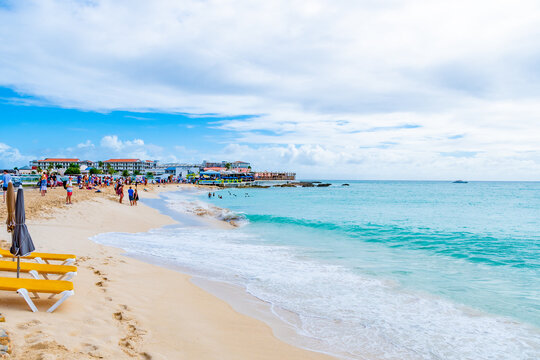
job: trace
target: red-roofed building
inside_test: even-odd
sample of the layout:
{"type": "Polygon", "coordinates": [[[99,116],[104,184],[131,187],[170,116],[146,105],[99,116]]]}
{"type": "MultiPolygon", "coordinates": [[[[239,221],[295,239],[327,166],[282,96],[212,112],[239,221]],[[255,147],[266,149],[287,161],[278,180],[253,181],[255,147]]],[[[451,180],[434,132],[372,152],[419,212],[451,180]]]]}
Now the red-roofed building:
{"type": "Polygon", "coordinates": [[[50,165],[54,168],[60,167],[63,168],[67,168],[71,165],[79,165],[81,161],[77,158],[48,158],[41,160],[35,160],[29,163],[31,167],[39,167],[43,169],[47,169],[50,165]]]}

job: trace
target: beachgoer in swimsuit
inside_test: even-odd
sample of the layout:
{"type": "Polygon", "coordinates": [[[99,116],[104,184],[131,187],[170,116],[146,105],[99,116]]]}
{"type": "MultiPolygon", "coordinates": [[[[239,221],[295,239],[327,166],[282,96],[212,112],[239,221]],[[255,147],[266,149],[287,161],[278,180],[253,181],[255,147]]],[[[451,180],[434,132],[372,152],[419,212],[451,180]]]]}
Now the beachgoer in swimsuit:
{"type": "Polygon", "coordinates": [[[73,191],[73,188],[72,179],[70,176],[69,178],[66,185],[67,196],[66,199],[66,204],[72,204],[71,199],[73,191]]]}
{"type": "Polygon", "coordinates": [[[133,206],[134,204],[134,191],[130,185],[128,192],[129,199],[130,201],[130,205],[133,206]]]}
{"type": "Polygon", "coordinates": [[[46,172],[43,172],[42,176],[41,177],[41,182],[40,187],[41,195],[44,197],[47,191],[47,177],[46,172]]]}

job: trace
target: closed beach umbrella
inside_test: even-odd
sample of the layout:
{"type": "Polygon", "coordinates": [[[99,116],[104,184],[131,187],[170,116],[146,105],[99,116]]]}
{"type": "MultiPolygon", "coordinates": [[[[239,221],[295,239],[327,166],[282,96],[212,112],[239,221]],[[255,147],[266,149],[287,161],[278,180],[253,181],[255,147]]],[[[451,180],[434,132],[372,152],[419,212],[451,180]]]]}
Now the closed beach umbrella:
{"type": "Polygon", "coordinates": [[[14,188],[12,182],[9,182],[8,187],[6,199],[7,208],[7,212],[8,214],[6,222],[7,226],[7,232],[11,232],[14,230],[15,224],[15,197],[14,188]]]}
{"type": "Polygon", "coordinates": [[[18,188],[17,197],[15,207],[15,226],[12,235],[12,245],[10,251],[13,255],[17,256],[17,277],[19,277],[20,263],[20,256],[26,256],[35,250],[34,244],[26,226],[25,221],[24,193],[22,188],[18,188]]]}

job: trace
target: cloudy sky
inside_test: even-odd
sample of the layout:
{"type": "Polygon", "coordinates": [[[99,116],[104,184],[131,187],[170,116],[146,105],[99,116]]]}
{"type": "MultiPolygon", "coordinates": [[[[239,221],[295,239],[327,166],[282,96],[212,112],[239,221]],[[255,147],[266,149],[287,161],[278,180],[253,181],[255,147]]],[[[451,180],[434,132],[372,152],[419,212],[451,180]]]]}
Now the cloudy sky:
{"type": "Polygon", "coordinates": [[[94,160],[121,156],[184,162],[207,160],[248,160],[258,169],[296,171],[301,178],[388,179],[540,180],[540,1],[331,0],[0,0],[0,167],[26,165],[28,160],[48,156],[71,156],[94,160]]]}

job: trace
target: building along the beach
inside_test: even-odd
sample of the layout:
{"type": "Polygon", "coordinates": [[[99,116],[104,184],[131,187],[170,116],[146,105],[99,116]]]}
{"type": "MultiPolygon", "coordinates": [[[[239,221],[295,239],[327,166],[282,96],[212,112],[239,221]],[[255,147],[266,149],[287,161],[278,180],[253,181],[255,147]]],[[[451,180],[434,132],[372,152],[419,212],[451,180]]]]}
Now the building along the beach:
{"type": "Polygon", "coordinates": [[[77,158],[47,158],[42,160],[34,160],[30,162],[30,166],[34,168],[40,167],[42,169],[47,169],[50,165],[54,168],[67,168],[71,166],[80,166],[81,161],[77,158]]]}
{"type": "Polygon", "coordinates": [[[104,167],[106,168],[110,167],[116,171],[121,172],[126,170],[131,173],[137,171],[142,174],[150,172],[157,167],[157,161],[136,159],[110,159],[105,161],[104,162],[104,167]]]}
{"type": "Polygon", "coordinates": [[[201,168],[205,171],[216,171],[218,172],[230,170],[236,172],[242,173],[246,173],[251,172],[251,168],[250,163],[242,161],[229,162],[225,161],[217,162],[213,162],[203,161],[201,168]]]}
{"type": "Polygon", "coordinates": [[[238,172],[247,173],[251,171],[251,168],[250,163],[242,161],[237,161],[230,163],[230,169],[236,172],[238,172]]]}
{"type": "Polygon", "coordinates": [[[194,164],[176,164],[163,164],[163,166],[166,166],[164,170],[166,174],[172,175],[176,178],[181,179],[186,179],[189,174],[199,174],[202,165],[194,164]]]}

